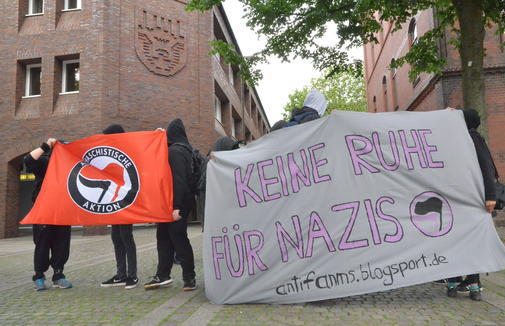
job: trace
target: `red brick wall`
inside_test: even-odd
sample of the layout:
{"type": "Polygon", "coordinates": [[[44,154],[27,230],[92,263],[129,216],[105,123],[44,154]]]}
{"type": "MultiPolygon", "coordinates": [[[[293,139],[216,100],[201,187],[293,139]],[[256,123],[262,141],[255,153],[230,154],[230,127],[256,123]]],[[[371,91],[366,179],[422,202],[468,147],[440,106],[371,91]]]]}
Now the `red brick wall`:
{"type": "MultiPolygon", "coordinates": [[[[213,58],[208,55],[208,41],[213,38],[213,12],[188,12],[184,10],[185,0],[85,0],[81,11],[61,12],[62,0],[44,0],[44,15],[25,18],[24,0],[0,1],[0,29],[2,33],[0,40],[0,135],[7,147],[0,151],[0,238],[16,235],[17,231],[19,164],[8,164],[39,145],[50,136],[70,141],[99,133],[110,123],[121,123],[127,131],[153,130],[157,127],[166,127],[170,120],[180,118],[184,121],[190,140],[195,147],[206,153],[218,135],[215,129],[213,98],[215,80],[221,79],[213,64],[213,58]],[[186,48],[186,64],[178,73],[168,76],[153,73],[141,61],[135,49],[136,34],[135,14],[141,7],[150,13],[170,19],[180,19],[186,48]],[[61,60],[77,56],[80,58],[80,92],[76,94],[61,95],[61,60]],[[24,91],[24,69],[22,65],[39,59],[42,64],[41,97],[21,99],[24,91]]],[[[238,112],[242,110],[242,95],[233,96],[233,105],[238,112]]],[[[263,132],[249,128],[259,137],[263,132]]]]}
{"type": "MultiPolygon", "coordinates": [[[[420,83],[414,87],[408,81],[407,74],[409,70],[408,66],[400,68],[397,74],[397,82],[400,110],[426,111],[444,108],[448,106],[463,106],[459,53],[448,42],[451,37],[448,32],[445,42],[441,42],[441,54],[447,56],[448,64],[442,77],[421,75],[420,83]]],[[[505,179],[505,56],[504,48],[500,44],[503,40],[505,35],[497,35],[495,27],[487,30],[485,42],[486,54],[484,61],[485,73],[485,96],[488,118],[488,142],[500,175],[505,179]]],[[[375,45],[375,66],[371,59],[371,45],[365,45],[365,58],[368,110],[374,113],[373,96],[376,95],[378,111],[383,111],[382,100],[382,76],[387,73],[387,66],[392,58],[399,53],[404,54],[406,50],[405,43],[408,36],[408,23],[403,26],[403,29],[393,34],[386,34],[381,45],[375,45]]],[[[430,10],[419,13],[416,17],[420,36],[431,26],[433,20],[430,10]]]]}

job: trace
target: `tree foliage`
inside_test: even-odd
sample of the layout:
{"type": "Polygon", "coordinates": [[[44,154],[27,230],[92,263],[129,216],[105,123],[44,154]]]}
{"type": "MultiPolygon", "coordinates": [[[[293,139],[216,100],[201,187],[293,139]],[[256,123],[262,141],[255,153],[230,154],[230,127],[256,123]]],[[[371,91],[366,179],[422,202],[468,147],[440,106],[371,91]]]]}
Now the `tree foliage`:
{"type": "Polygon", "coordinates": [[[283,115],[285,120],[289,119],[294,108],[299,108],[303,107],[303,103],[308,93],[312,89],[316,89],[323,93],[328,101],[328,107],[325,114],[329,114],[332,110],[361,111],[366,111],[366,104],[365,87],[363,78],[358,77],[351,73],[344,71],[332,75],[328,77],[313,78],[309,84],[301,89],[297,89],[293,93],[289,95],[289,101],[284,107],[284,111],[283,115]]]}
{"type": "MultiPolygon", "coordinates": [[[[254,71],[253,61],[263,60],[270,55],[274,55],[286,61],[293,57],[299,57],[311,60],[316,68],[322,71],[329,69],[332,74],[341,71],[350,71],[358,75],[362,70],[362,62],[350,62],[347,52],[348,47],[357,47],[370,42],[378,43],[377,35],[383,27],[384,22],[392,23],[394,32],[420,11],[433,8],[437,21],[437,25],[419,38],[417,42],[405,56],[396,59],[394,66],[398,67],[406,63],[411,64],[410,79],[414,79],[422,72],[441,73],[446,60],[439,56],[438,42],[447,29],[458,33],[458,6],[463,8],[468,1],[482,3],[482,18],[475,17],[476,20],[482,19],[485,24],[495,23],[498,27],[498,32],[503,33],[505,24],[505,0],[239,0],[246,8],[245,16],[248,26],[267,39],[266,48],[249,58],[242,58],[236,53],[228,53],[248,71],[249,76],[259,76],[254,71]],[[339,42],[331,46],[321,46],[317,40],[326,33],[329,23],[336,25],[339,42]]],[[[187,6],[187,10],[206,10],[220,4],[223,0],[191,0],[187,6]]],[[[253,78],[249,80],[253,83],[258,80],[253,78]]],[[[458,38],[453,42],[458,46],[458,38]]]]}

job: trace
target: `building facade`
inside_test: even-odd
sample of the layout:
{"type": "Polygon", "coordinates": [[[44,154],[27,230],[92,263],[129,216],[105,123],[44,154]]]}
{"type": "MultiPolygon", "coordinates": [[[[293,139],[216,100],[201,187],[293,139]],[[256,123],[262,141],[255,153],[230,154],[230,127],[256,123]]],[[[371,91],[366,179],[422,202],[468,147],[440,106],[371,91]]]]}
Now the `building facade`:
{"type": "MultiPolygon", "coordinates": [[[[439,55],[447,60],[447,64],[441,76],[425,73],[421,74],[414,82],[409,80],[408,75],[410,67],[406,65],[397,69],[391,69],[390,64],[396,59],[406,54],[418,38],[437,24],[433,10],[429,9],[421,12],[403,25],[401,30],[391,34],[392,26],[384,21],[383,30],[377,37],[380,44],[367,44],[364,48],[366,88],[368,112],[409,111],[424,111],[444,109],[449,106],[454,107],[463,107],[462,84],[462,76],[459,52],[449,43],[453,35],[448,31],[439,42],[439,55]]],[[[491,28],[486,31],[485,43],[486,53],[484,61],[485,99],[488,121],[488,143],[500,175],[505,176],[505,55],[505,34],[497,34],[495,29],[491,28]]]]}
{"type": "Polygon", "coordinates": [[[11,0],[0,2],[0,57],[0,118],[1,124],[0,135],[6,144],[0,154],[0,238],[17,236],[19,219],[29,210],[29,192],[31,176],[23,170],[22,157],[50,137],[71,141],[99,133],[110,123],[121,123],[126,131],[153,130],[158,127],[165,127],[173,118],[180,118],[184,121],[191,143],[203,153],[207,152],[216,138],[221,135],[228,135],[240,140],[253,141],[269,131],[270,126],[257,93],[238,77],[239,68],[227,65],[217,56],[209,56],[208,40],[221,39],[237,44],[222,6],[203,13],[184,11],[186,0],[11,0]]]}

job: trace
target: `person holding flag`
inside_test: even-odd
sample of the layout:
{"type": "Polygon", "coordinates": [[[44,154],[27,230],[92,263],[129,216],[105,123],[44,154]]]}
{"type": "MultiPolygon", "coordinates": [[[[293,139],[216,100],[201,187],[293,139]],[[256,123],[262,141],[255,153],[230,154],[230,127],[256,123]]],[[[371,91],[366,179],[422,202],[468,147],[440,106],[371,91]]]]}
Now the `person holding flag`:
{"type": "MultiPolygon", "coordinates": [[[[36,291],[41,291],[46,289],[44,273],[48,270],[50,265],[54,270],[52,279],[54,287],[66,289],[72,288],[72,284],[66,279],[63,273],[64,266],[69,257],[71,229],[70,225],[57,225],[33,224],[33,240],[35,244],[34,259],[34,267],[35,273],[32,278],[34,285],[36,291]]],[[[47,141],[24,157],[24,163],[28,172],[34,173],[36,178],[32,199],[34,203],[40,191],[49,162],[51,151],[57,140],[50,137],[47,141]]]]}
{"type": "Polygon", "coordinates": [[[169,153],[168,157],[173,179],[173,222],[161,223],[157,223],[157,231],[156,235],[157,239],[158,263],[156,274],[153,279],[144,285],[145,290],[160,288],[158,287],[172,283],[171,272],[174,260],[174,251],[177,252],[178,258],[180,259],[183,272],[183,291],[191,291],[196,289],[194,258],[193,250],[187,235],[187,223],[189,215],[194,205],[194,197],[190,185],[190,181],[192,177],[193,171],[192,155],[193,151],[186,134],[184,125],[180,119],[175,119],[168,125],[167,133],[169,153]]]}
{"type": "MultiPolygon", "coordinates": [[[[125,289],[132,289],[136,287],[138,283],[137,272],[137,265],[136,246],[133,235],[133,224],[112,224],[111,238],[113,243],[116,261],[117,271],[115,276],[101,283],[101,287],[125,286],[125,289]]],[[[112,124],[102,131],[104,135],[116,134],[125,132],[122,126],[118,124],[112,124]]]]}

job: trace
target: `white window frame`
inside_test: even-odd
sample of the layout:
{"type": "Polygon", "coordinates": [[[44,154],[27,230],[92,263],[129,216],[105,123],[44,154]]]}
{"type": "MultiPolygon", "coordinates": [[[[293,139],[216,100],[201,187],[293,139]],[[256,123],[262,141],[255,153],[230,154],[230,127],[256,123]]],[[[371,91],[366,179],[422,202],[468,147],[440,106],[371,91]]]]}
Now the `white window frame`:
{"type": "Polygon", "coordinates": [[[28,0],[28,13],[24,16],[39,16],[44,14],[44,0],[42,0],[42,12],[38,13],[34,13],[33,11],[35,6],[34,7],[34,2],[37,0],[28,0]]]}
{"type": "MultiPolygon", "coordinates": [[[[31,76],[30,72],[32,68],[41,68],[41,64],[40,63],[38,64],[30,64],[26,65],[25,85],[25,95],[21,98],[29,98],[40,97],[41,95],[42,94],[30,95],[30,92],[31,76]]],[[[41,78],[42,76],[42,71],[40,76],[41,78]]]]}
{"type": "Polygon", "coordinates": [[[215,95],[214,96],[214,106],[215,116],[216,120],[218,120],[221,124],[222,122],[222,104],[220,99],[215,95]],[[219,106],[216,105],[219,104],[219,106]]]}
{"type": "Polygon", "coordinates": [[[76,8],[69,8],[69,0],[64,0],[64,9],[61,11],[69,11],[82,10],[82,0],[77,0],[77,4],[76,8]]]}
{"type": "MultiPolygon", "coordinates": [[[[66,91],[67,71],[66,67],[68,64],[79,63],[79,70],[80,68],[80,59],[76,59],[72,60],[66,60],[62,61],[62,83],[60,95],[67,94],[74,94],[79,93],[79,89],[78,91],[66,91]]],[[[80,74],[80,69],[79,72],[80,74]]]]}

